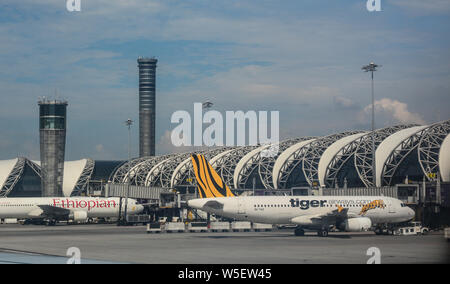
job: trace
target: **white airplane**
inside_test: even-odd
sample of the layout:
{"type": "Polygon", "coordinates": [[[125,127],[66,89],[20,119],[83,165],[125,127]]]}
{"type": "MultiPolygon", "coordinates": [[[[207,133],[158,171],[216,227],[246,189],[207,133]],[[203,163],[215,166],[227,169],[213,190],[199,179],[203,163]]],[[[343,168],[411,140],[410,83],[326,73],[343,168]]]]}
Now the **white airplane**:
{"type": "Polygon", "coordinates": [[[377,224],[380,229],[382,225],[409,221],[415,216],[415,212],[398,199],[382,196],[253,196],[239,197],[235,196],[208,162],[203,155],[192,155],[192,159],[198,187],[200,198],[190,200],[186,203],[190,207],[228,218],[258,223],[279,224],[288,224],[297,225],[295,235],[299,236],[304,235],[304,229],[317,230],[319,236],[328,236],[328,231],[331,226],[335,226],[341,230],[353,232],[364,231],[377,224]]]}
{"type": "MultiPolygon", "coordinates": [[[[64,220],[85,221],[91,218],[95,218],[114,217],[118,216],[119,210],[120,198],[82,197],[41,197],[39,198],[0,198],[0,219],[10,218],[25,219],[40,219],[47,220],[47,224],[53,225],[58,221],[64,220]]],[[[136,200],[132,199],[128,199],[127,213],[132,215],[141,213],[144,208],[142,205],[138,204],[136,200]]],[[[125,204],[123,201],[122,208],[124,212],[125,204]]]]}

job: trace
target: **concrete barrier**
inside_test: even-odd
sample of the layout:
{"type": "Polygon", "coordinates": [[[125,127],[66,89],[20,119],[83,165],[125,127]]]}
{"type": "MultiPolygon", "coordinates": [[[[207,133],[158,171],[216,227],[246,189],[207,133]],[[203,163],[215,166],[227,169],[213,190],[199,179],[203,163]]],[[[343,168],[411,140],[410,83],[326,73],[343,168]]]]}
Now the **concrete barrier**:
{"type": "Polygon", "coordinates": [[[273,225],[271,224],[255,223],[253,223],[253,229],[255,232],[266,231],[272,231],[273,229],[273,225]]]}
{"type": "Polygon", "coordinates": [[[213,232],[229,232],[230,230],[230,223],[228,222],[211,222],[210,225],[210,230],[213,232]]]}
{"type": "Polygon", "coordinates": [[[246,221],[236,221],[231,223],[231,228],[233,232],[243,231],[246,232],[251,231],[252,227],[251,228],[251,223],[246,221]]]}
{"type": "Polygon", "coordinates": [[[161,223],[155,222],[157,223],[148,223],[147,226],[147,232],[148,234],[153,233],[161,233],[162,229],[161,227],[161,223]]]}
{"type": "Polygon", "coordinates": [[[165,231],[169,233],[175,232],[179,232],[180,233],[185,232],[185,224],[182,222],[169,222],[165,224],[165,231]]]}
{"type": "Polygon", "coordinates": [[[6,224],[16,224],[18,223],[18,219],[14,218],[7,218],[3,220],[3,223],[6,224]]]}
{"type": "Polygon", "coordinates": [[[208,223],[206,222],[192,222],[188,224],[188,231],[191,232],[207,232],[208,230],[208,223]]]}

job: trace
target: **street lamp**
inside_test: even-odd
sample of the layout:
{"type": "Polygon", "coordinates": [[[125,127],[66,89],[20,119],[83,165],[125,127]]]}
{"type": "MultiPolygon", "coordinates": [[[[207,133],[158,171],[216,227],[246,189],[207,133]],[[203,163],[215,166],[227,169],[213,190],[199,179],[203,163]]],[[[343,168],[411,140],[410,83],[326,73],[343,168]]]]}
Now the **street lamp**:
{"type": "MultiPolygon", "coordinates": [[[[209,110],[214,105],[211,101],[207,101],[203,103],[202,104],[202,117],[203,115],[203,111],[205,111],[205,112],[209,110]]],[[[201,149],[203,150],[203,142],[202,145],[201,149]]],[[[202,126],[202,134],[203,132],[203,124],[202,126]]]]}
{"type": "Polygon", "coordinates": [[[381,65],[378,65],[372,62],[368,65],[362,66],[362,70],[365,72],[371,72],[371,84],[372,106],[372,123],[371,127],[372,149],[372,171],[373,185],[376,186],[376,172],[375,153],[375,132],[374,134],[375,128],[375,116],[374,95],[374,74],[373,76],[374,71],[377,71],[377,67],[381,67],[381,65]]]}
{"type": "Polygon", "coordinates": [[[208,109],[212,107],[213,105],[213,103],[209,101],[205,101],[207,102],[202,103],[202,108],[207,110],[208,109]]]}
{"type": "Polygon", "coordinates": [[[125,124],[128,128],[128,171],[127,186],[125,202],[124,215],[125,222],[126,222],[127,214],[128,201],[130,185],[130,163],[131,155],[130,151],[131,147],[131,126],[133,123],[133,122],[129,117],[129,119],[125,121],[125,124]]]}

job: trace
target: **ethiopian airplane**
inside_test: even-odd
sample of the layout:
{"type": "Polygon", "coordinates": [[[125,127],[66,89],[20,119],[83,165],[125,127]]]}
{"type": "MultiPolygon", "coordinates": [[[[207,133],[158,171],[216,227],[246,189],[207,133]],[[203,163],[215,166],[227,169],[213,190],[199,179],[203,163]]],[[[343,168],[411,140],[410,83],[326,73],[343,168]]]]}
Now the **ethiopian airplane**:
{"type": "MultiPolygon", "coordinates": [[[[114,217],[118,216],[120,203],[120,198],[82,197],[40,197],[38,198],[0,198],[0,219],[10,218],[25,219],[38,219],[47,220],[47,224],[53,225],[58,221],[64,220],[85,221],[91,218],[95,218],[114,217]]],[[[132,215],[141,213],[145,207],[138,204],[136,200],[132,199],[128,199],[127,213],[132,215]]],[[[126,204],[122,204],[122,210],[123,212],[126,204]]]]}
{"type": "Polygon", "coordinates": [[[296,225],[295,236],[303,236],[305,229],[317,231],[319,236],[327,237],[331,225],[341,230],[352,232],[364,231],[369,229],[373,226],[397,223],[409,221],[415,216],[415,212],[398,199],[382,196],[255,196],[237,197],[228,187],[213,168],[206,160],[204,156],[199,154],[191,156],[198,186],[200,198],[190,200],[186,203],[190,207],[228,218],[258,223],[277,224],[289,224],[296,225]]]}

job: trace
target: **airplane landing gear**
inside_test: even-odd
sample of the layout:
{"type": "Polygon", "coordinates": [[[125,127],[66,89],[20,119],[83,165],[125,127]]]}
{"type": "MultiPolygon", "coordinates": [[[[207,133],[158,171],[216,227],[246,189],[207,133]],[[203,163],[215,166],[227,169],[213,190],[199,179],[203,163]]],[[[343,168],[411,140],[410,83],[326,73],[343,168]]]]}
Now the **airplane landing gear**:
{"type": "Polygon", "coordinates": [[[317,232],[318,236],[325,237],[329,236],[328,235],[328,230],[324,229],[322,229],[317,232]]]}
{"type": "Polygon", "coordinates": [[[301,227],[297,227],[294,232],[295,234],[295,236],[304,236],[304,232],[305,233],[303,229],[301,227]]]}
{"type": "Polygon", "coordinates": [[[48,226],[55,226],[57,222],[56,220],[52,219],[48,220],[46,220],[45,225],[48,226]]]}

